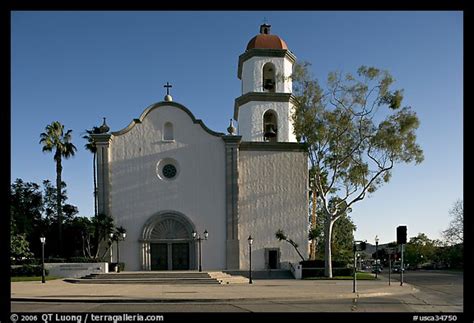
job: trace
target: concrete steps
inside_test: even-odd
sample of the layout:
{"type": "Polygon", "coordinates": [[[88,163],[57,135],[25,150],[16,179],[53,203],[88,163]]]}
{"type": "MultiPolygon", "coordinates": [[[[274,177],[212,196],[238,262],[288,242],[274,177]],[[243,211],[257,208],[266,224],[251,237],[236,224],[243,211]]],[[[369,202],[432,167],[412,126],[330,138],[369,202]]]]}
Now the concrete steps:
{"type": "Polygon", "coordinates": [[[74,278],[68,278],[63,281],[72,283],[89,284],[167,284],[165,285],[174,284],[236,284],[248,282],[248,280],[240,276],[233,276],[220,272],[205,272],[183,271],[178,272],[172,271],[162,271],[160,272],[129,272],[98,274],[91,274],[78,279],[74,278]]]}

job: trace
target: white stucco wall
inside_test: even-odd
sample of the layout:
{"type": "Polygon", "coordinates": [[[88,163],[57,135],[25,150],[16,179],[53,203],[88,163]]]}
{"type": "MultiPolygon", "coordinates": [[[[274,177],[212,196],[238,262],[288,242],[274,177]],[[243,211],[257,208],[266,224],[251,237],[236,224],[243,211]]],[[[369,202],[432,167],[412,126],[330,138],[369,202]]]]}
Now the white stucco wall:
{"type": "Polygon", "coordinates": [[[202,265],[204,270],[225,268],[225,210],[225,163],[224,144],[221,138],[207,133],[199,124],[195,124],[187,112],[172,106],[160,106],[149,111],[140,124],[136,124],[127,133],[112,136],[109,150],[110,184],[110,211],[118,226],[123,226],[127,231],[126,241],[120,241],[120,260],[126,262],[126,270],[141,270],[142,261],[139,241],[145,221],[158,212],[165,210],[177,211],[185,215],[193,223],[199,234],[208,229],[209,239],[203,242],[202,265]],[[157,162],[165,158],[172,158],[178,162],[178,176],[173,180],[161,180],[156,173],[157,162]],[[163,126],[167,121],[173,124],[175,141],[171,142],[163,142],[162,137],[163,126]]]}
{"type": "Polygon", "coordinates": [[[252,268],[256,270],[265,270],[265,248],[280,248],[281,255],[280,262],[297,262],[301,260],[295,250],[289,243],[284,241],[280,242],[274,237],[277,230],[281,229],[300,246],[299,250],[306,259],[308,252],[308,187],[307,154],[303,152],[265,151],[255,151],[241,150],[239,158],[239,219],[240,259],[241,269],[247,269],[249,265],[249,250],[247,239],[250,234],[254,239],[252,250],[252,268]]]}
{"type": "Polygon", "coordinates": [[[268,110],[272,110],[276,112],[278,117],[277,134],[277,142],[296,142],[296,138],[293,132],[293,122],[290,114],[293,112],[293,105],[289,102],[250,101],[239,107],[238,126],[238,132],[242,137],[242,141],[257,141],[262,142],[264,133],[263,124],[263,115],[268,110]]]}
{"type": "Polygon", "coordinates": [[[288,78],[292,73],[292,63],[287,57],[265,57],[255,56],[245,61],[242,65],[242,95],[251,92],[263,92],[262,84],[263,80],[263,66],[267,63],[273,63],[275,67],[276,83],[275,91],[278,93],[292,93],[292,81],[288,78]],[[281,78],[282,74],[285,78],[283,82],[282,82],[281,78]]]}

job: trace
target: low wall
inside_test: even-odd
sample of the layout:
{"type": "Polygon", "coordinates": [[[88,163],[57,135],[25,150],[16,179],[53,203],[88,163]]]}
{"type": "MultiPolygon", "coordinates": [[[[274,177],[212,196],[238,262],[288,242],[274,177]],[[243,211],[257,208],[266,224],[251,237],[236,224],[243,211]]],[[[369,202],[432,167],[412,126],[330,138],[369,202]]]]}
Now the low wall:
{"type": "Polygon", "coordinates": [[[108,273],[108,263],[104,262],[105,263],[45,263],[45,269],[49,270],[49,275],[52,276],[62,277],[69,278],[77,278],[92,274],[108,273]]]}
{"type": "MultiPolygon", "coordinates": [[[[293,275],[290,270],[280,269],[269,269],[265,270],[252,270],[252,278],[255,279],[294,279],[293,275]]],[[[232,275],[242,276],[248,278],[249,278],[249,270],[222,270],[222,272],[232,275]]]]}

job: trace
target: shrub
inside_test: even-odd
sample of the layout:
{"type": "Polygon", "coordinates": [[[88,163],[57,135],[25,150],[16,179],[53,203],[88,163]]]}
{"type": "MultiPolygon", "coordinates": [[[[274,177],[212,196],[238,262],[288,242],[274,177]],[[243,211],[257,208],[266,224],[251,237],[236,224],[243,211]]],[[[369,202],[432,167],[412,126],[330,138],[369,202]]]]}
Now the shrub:
{"type": "Polygon", "coordinates": [[[51,257],[47,259],[46,258],[45,262],[52,263],[65,263],[66,261],[66,259],[64,258],[57,258],[51,257]]]}
{"type": "Polygon", "coordinates": [[[70,258],[69,258],[68,262],[75,263],[93,263],[102,262],[98,259],[96,259],[85,257],[72,257],[70,258]]]}
{"type": "MultiPolygon", "coordinates": [[[[42,276],[42,267],[38,265],[22,265],[17,267],[11,268],[11,276],[42,276]]],[[[45,270],[45,274],[46,276],[50,273],[49,272],[46,268],[45,270]]]]}
{"type": "Polygon", "coordinates": [[[334,268],[333,271],[333,276],[352,276],[353,274],[353,269],[351,268],[334,268]]]}
{"type": "Polygon", "coordinates": [[[302,278],[313,277],[324,277],[324,268],[310,269],[304,269],[303,267],[302,274],[302,278]]]}
{"type": "Polygon", "coordinates": [[[31,258],[27,258],[29,259],[13,259],[11,262],[12,265],[39,265],[41,264],[41,260],[39,259],[31,258]]]}
{"type": "MultiPolygon", "coordinates": [[[[316,259],[318,260],[311,260],[301,261],[300,264],[301,264],[303,268],[324,268],[325,264],[325,261],[320,259],[316,259]]],[[[334,268],[341,267],[347,267],[347,262],[343,261],[334,260],[333,262],[332,260],[332,267],[334,268]]]]}
{"type": "MultiPolygon", "coordinates": [[[[302,278],[313,277],[325,277],[324,272],[325,272],[324,268],[305,269],[303,268],[302,274],[302,278]]],[[[352,276],[353,272],[352,268],[342,268],[338,267],[340,268],[333,268],[333,277],[338,276],[352,276]]]]}

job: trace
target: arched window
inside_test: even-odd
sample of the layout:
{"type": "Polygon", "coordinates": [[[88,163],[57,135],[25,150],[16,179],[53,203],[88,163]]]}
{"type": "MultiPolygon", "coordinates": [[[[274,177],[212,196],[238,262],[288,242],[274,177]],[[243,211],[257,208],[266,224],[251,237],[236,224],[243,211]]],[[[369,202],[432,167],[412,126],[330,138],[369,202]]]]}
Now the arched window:
{"type": "Polygon", "coordinates": [[[174,140],[173,125],[171,122],[167,122],[164,124],[163,139],[164,140],[174,140]]]}
{"type": "Polygon", "coordinates": [[[263,83],[262,81],[263,88],[263,92],[275,92],[276,85],[275,72],[275,68],[273,64],[271,63],[266,63],[263,67],[263,83]]]}
{"type": "Polygon", "coordinates": [[[266,111],[263,117],[263,125],[264,141],[269,142],[277,142],[277,129],[278,131],[277,122],[277,113],[271,110],[267,110],[269,111],[266,111]]]}

